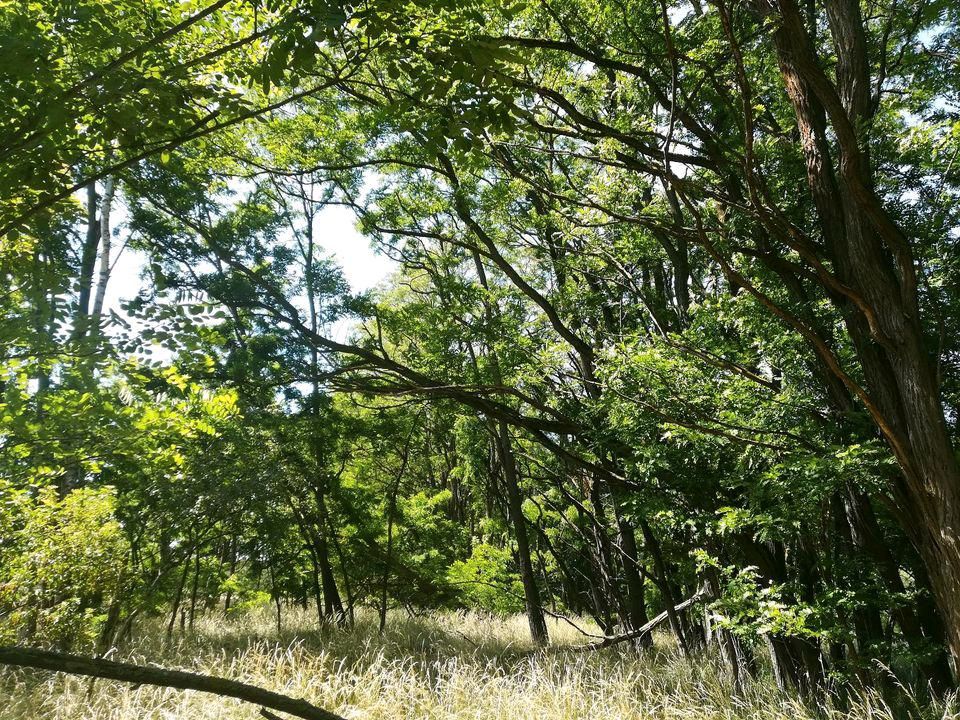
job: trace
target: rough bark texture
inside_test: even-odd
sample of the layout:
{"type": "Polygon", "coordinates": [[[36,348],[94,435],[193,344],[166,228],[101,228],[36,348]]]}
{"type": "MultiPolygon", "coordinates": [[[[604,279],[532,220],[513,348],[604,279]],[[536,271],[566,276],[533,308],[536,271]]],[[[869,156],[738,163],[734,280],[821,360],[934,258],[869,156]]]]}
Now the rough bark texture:
{"type": "Polygon", "coordinates": [[[838,281],[845,291],[833,299],[841,309],[866,381],[866,388],[851,388],[862,400],[893,451],[903,471],[904,482],[896,490],[900,521],[924,560],[955,664],[960,665],[960,514],[960,469],[948,434],[933,363],[925,345],[918,301],[916,274],[910,244],[883,207],[873,188],[869,156],[860,135],[871,119],[869,64],[859,4],[852,0],[826,4],[837,61],[836,84],[824,73],[796,5],[790,0],[779,3],[780,26],[773,35],[786,88],[796,114],[807,168],[808,182],[838,281]],[[827,139],[828,127],[836,139],[836,170],[827,139]]]}

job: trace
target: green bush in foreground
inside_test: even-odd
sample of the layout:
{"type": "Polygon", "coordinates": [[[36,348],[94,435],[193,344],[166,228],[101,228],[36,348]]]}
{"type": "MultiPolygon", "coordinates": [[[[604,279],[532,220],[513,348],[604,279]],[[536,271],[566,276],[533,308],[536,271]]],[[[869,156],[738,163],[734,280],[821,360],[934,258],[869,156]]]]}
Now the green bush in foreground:
{"type": "Polygon", "coordinates": [[[71,648],[82,651],[92,649],[107,618],[108,609],[114,606],[124,587],[129,549],[121,527],[115,517],[115,494],[110,487],[76,489],[59,498],[55,487],[21,490],[0,483],[0,643],[23,643],[71,648]]]}

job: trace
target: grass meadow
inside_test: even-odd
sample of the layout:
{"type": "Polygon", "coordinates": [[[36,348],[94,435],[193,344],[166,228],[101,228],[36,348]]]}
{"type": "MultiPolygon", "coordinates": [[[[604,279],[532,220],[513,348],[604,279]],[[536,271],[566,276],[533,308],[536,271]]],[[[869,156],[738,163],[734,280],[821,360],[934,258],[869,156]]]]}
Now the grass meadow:
{"type": "MultiPolygon", "coordinates": [[[[529,644],[525,617],[496,618],[474,613],[432,613],[415,618],[399,612],[391,615],[385,635],[379,635],[373,612],[359,612],[355,628],[317,627],[314,614],[298,610],[288,611],[278,634],[275,617],[267,609],[228,619],[211,616],[199,618],[194,629],[167,640],[159,623],[139,626],[129,641],[110,655],[114,659],[225,676],[302,698],[352,720],[653,720],[712,720],[744,718],[763,720],[883,720],[906,716],[944,719],[960,716],[956,699],[896,713],[873,693],[859,693],[845,710],[828,700],[813,708],[779,692],[766,672],[737,694],[718,661],[706,655],[694,664],[685,661],[667,635],[657,637],[654,649],[639,655],[627,649],[576,650],[586,639],[564,622],[551,622],[552,646],[538,650],[529,644]]],[[[252,720],[260,717],[258,707],[213,695],[40,672],[0,670],[0,720],[252,720]]]]}

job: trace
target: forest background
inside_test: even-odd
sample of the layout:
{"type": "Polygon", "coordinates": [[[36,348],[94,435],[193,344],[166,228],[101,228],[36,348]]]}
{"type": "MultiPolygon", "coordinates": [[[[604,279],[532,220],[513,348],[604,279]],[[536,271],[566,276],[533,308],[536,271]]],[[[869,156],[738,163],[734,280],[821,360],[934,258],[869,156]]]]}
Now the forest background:
{"type": "Polygon", "coordinates": [[[293,605],[310,610],[318,626],[350,626],[367,607],[383,633],[392,611],[471,609],[501,615],[524,613],[533,647],[549,645],[548,617],[582,624],[590,642],[648,652],[657,618],[686,662],[715,656],[735,691],[768,674],[783,692],[845,703],[853,687],[895,697],[943,698],[955,686],[960,655],[960,466],[958,462],[958,105],[957,6],[953,2],[548,0],[515,3],[375,0],[354,5],[321,0],[114,1],[0,2],[0,522],[0,644],[100,655],[127,642],[144,622],[166,638],[193,629],[200,618],[271,607],[279,632],[293,605]],[[383,282],[358,292],[326,249],[348,216],[352,235],[393,268],[383,282]]]}

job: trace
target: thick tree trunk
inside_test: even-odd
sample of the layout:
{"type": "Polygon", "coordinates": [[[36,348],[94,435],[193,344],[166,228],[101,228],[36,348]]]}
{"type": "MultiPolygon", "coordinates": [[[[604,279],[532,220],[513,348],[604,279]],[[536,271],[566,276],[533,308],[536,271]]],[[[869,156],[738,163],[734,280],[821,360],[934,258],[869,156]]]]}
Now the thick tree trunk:
{"type": "Polygon", "coordinates": [[[953,661],[953,672],[955,677],[960,676],[960,599],[960,550],[957,546],[960,535],[955,522],[936,522],[936,517],[933,522],[927,522],[919,529],[920,541],[920,551],[929,574],[934,598],[948,637],[948,643],[953,661]]]}
{"type": "Polygon", "coordinates": [[[836,85],[826,75],[810,41],[802,17],[793,0],[784,0],[777,6],[783,22],[773,35],[787,91],[794,106],[808,170],[808,181],[827,246],[831,252],[840,286],[832,288],[835,301],[842,311],[867,383],[866,390],[854,386],[848,375],[844,380],[867,408],[902,467],[904,482],[896,490],[902,525],[924,559],[956,669],[960,666],[960,516],[960,469],[948,434],[933,365],[925,346],[916,289],[916,273],[910,243],[887,214],[873,188],[869,156],[858,135],[871,118],[870,79],[863,20],[856,0],[841,0],[826,5],[837,58],[836,85]],[[828,139],[828,126],[836,138],[839,165],[835,176],[828,139]]]}
{"type": "Polygon", "coordinates": [[[281,695],[255,686],[228,679],[188,672],[141,666],[36,649],[6,646],[0,648],[0,665],[39,669],[131,683],[193,690],[242,700],[285,713],[304,720],[346,720],[340,716],[317,707],[303,700],[281,695]]]}

